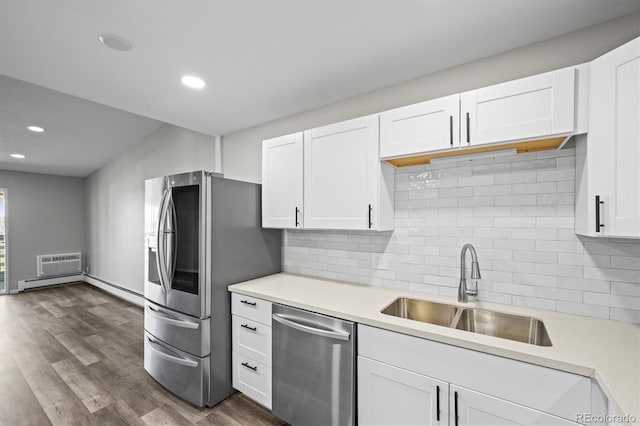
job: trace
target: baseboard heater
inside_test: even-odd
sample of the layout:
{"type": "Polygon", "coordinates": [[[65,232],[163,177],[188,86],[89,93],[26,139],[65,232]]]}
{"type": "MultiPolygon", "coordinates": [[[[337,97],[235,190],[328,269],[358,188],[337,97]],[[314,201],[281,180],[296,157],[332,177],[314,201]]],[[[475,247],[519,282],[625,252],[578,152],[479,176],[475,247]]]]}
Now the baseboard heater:
{"type": "Polygon", "coordinates": [[[144,307],[144,295],[138,293],[116,284],[89,274],[84,274],[84,281],[88,284],[101,289],[119,298],[139,306],[144,307]]]}
{"type": "Polygon", "coordinates": [[[68,275],[53,277],[41,278],[37,278],[25,280],[18,280],[18,291],[23,291],[35,288],[55,285],[81,281],[85,281],[84,280],[83,274],[79,273],[81,274],[68,275]]]}

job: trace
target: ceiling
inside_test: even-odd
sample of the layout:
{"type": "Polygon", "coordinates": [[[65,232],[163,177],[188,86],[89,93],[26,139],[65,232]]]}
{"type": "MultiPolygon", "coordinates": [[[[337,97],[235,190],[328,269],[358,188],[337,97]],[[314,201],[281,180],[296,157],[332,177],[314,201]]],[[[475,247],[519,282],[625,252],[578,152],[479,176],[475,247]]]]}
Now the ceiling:
{"type": "Polygon", "coordinates": [[[98,169],[131,145],[141,141],[144,137],[160,126],[160,122],[21,81],[0,75],[0,169],[84,177],[98,169]],[[45,133],[34,133],[26,129],[30,125],[35,125],[45,128],[45,133]],[[14,159],[9,156],[13,153],[25,154],[26,159],[14,159]]]}
{"type": "MultiPolygon", "coordinates": [[[[221,135],[330,103],[555,36],[639,10],[640,0],[215,0],[121,0],[99,1],[75,0],[0,0],[0,74],[118,109],[212,135],[221,135]],[[133,49],[127,52],[112,51],[97,40],[100,33],[118,34],[132,43],[133,49]],[[196,74],[208,83],[203,90],[188,89],[180,83],[181,75],[196,74]]],[[[84,175],[102,165],[158,123],[127,115],[97,105],[47,90],[38,95],[22,82],[3,79],[12,88],[10,100],[0,95],[2,111],[14,111],[1,119],[0,168],[20,169],[19,162],[6,160],[6,153],[19,146],[33,163],[35,172],[84,175]],[[23,133],[24,122],[40,116],[48,129],[46,146],[37,135],[23,133]],[[104,114],[114,120],[108,126],[104,114]],[[54,129],[60,132],[54,141],[54,129]]]]}

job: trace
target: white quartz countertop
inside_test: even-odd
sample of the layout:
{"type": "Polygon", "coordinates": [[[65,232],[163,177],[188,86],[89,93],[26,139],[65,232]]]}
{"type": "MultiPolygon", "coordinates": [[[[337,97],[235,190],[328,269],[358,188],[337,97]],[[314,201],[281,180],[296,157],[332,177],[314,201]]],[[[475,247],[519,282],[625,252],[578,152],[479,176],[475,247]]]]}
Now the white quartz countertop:
{"type": "Polygon", "coordinates": [[[280,273],[230,286],[229,291],[341,318],[368,325],[548,367],[595,378],[619,415],[630,414],[640,421],[640,326],[622,322],[598,319],[483,302],[458,303],[452,298],[405,290],[353,284],[284,273],[280,273]],[[379,312],[399,297],[408,297],[533,317],[544,321],[552,343],[552,347],[544,347],[483,335],[386,315],[379,312]]]}

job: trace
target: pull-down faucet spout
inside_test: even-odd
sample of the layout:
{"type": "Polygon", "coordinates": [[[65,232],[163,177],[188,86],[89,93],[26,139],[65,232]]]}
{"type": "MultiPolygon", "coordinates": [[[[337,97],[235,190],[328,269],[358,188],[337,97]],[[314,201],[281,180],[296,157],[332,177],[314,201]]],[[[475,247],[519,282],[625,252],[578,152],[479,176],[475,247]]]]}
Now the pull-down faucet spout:
{"type": "Polygon", "coordinates": [[[458,291],[458,302],[468,302],[468,295],[474,296],[478,295],[477,282],[475,290],[471,290],[467,289],[466,278],[466,261],[465,254],[468,249],[471,253],[472,260],[471,267],[471,279],[479,280],[481,277],[479,266],[475,249],[471,244],[467,243],[462,248],[461,254],[460,281],[458,291]]]}

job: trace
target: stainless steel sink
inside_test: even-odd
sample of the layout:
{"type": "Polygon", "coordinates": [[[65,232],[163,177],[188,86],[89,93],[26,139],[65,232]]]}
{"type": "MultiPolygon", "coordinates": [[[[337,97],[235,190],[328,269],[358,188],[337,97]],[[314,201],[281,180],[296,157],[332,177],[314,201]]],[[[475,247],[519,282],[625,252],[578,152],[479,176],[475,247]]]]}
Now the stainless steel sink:
{"type": "Polygon", "coordinates": [[[538,319],[484,310],[464,308],[460,315],[452,325],[452,327],[462,330],[526,343],[541,346],[550,346],[552,345],[544,323],[538,319]]]}
{"type": "Polygon", "coordinates": [[[539,346],[553,346],[543,321],[534,318],[509,314],[486,310],[460,307],[454,305],[432,302],[424,300],[407,298],[399,298],[381,311],[381,313],[394,316],[457,329],[526,343],[539,346]]]}
{"type": "Polygon", "coordinates": [[[449,327],[453,322],[456,312],[459,308],[453,305],[439,303],[416,299],[404,298],[398,298],[391,304],[381,311],[381,313],[394,316],[428,323],[443,326],[449,327]]]}

